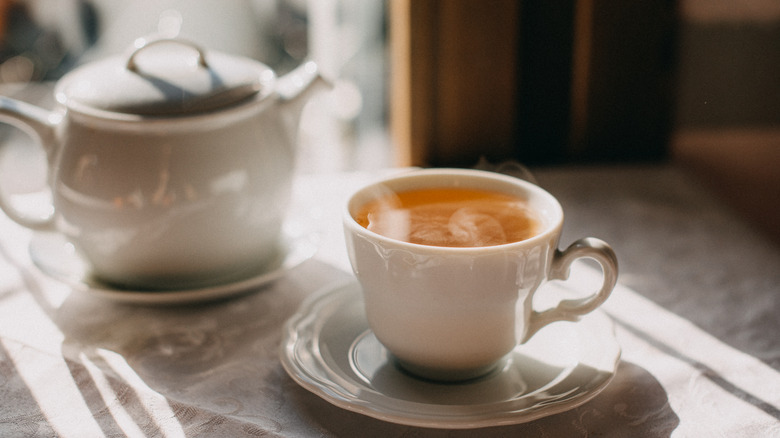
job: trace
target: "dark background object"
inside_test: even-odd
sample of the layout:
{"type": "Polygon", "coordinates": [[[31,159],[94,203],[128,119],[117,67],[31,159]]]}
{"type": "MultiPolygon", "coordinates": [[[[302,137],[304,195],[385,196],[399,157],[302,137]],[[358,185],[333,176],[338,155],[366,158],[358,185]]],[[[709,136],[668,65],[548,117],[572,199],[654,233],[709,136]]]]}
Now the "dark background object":
{"type": "Polygon", "coordinates": [[[597,0],[571,0],[559,2],[504,0],[473,2],[466,0],[424,0],[391,5],[391,26],[409,33],[396,40],[394,75],[401,77],[394,88],[395,139],[409,161],[403,164],[439,166],[469,166],[483,156],[493,161],[512,158],[527,164],[553,164],[570,162],[641,161],[666,159],[674,115],[675,46],[678,15],[675,0],[653,0],[631,3],[597,0]]]}

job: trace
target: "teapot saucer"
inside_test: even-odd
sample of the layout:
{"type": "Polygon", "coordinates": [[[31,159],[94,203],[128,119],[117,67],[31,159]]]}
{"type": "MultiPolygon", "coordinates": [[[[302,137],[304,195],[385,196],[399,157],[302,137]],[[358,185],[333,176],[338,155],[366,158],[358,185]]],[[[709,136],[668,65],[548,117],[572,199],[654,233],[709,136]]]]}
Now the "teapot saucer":
{"type": "Polygon", "coordinates": [[[328,289],[307,299],[285,325],[280,355],[284,369],[302,387],[339,407],[389,422],[414,426],[453,429],[463,429],[523,423],[574,408],[593,398],[604,389],[614,376],[620,357],[620,348],[615,338],[612,321],[599,309],[585,316],[577,323],[557,322],[542,329],[528,342],[515,348],[498,368],[486,376],[470,381],[455,383],[439,383],[414,377],[401,370],[369,329],[364,312],[362,296],[359,284],[353,282],[328,289]]]}
{"type": "Polygon", "coordinates": [[[248,272],[232,281],[202,287],[182,289],[154,290],[135,290],[113,286],[99,280],[92,275],[88,264],[74,249],[63,235],[55,232],[36,232],[31,239],[28,250],[33,263],[41,272],[54,279],[66,284],[75,290],[118,302],[141,304],[166,305],[199,303],[223,299],[250,292],[270,283],[281,277],[285,273],[311,258],[317,250],[319,237],[313,232],[302,232],[294,227],[285,226],[278,256],[254,272],[248,272]]]}

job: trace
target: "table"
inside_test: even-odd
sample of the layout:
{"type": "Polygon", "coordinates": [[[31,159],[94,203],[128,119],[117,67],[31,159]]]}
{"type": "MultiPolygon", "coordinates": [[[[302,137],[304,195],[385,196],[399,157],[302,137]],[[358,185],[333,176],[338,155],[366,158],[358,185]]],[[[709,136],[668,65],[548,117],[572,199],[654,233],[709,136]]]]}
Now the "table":
{"type": "MultiPolygon", "coordinates": [[[[341,209],[350,191],[391,170],[301,175],[296,179],[295,206],[307,216],[319,236],[318,253],[271,285],[225,301],[201,305],[173,306],[143,306],[118,303],[75,291],[37,271],[26,250],[32,234],[0,215],[0,436],[164,436],[168,437],[319,436],[473,436],[475,431],[418,428],[386,422],[335,407],[297,385],[284,371],[278,359],[282,325],[308,295],[352,280],[341,231],[341,209]]],[[[590,234],[612,243],[622,264],[619,285],[603,309],[613,321],[623,354],[613,380],[597,397],[575,409],[523,424],[479,429],[480,436],[602,436],[617,437],[780,436],[780,251],[717,201],[682,170],[670,165],[533,169],[538,182],[560,199],[567,216],[561,245],[590,234]]]]}

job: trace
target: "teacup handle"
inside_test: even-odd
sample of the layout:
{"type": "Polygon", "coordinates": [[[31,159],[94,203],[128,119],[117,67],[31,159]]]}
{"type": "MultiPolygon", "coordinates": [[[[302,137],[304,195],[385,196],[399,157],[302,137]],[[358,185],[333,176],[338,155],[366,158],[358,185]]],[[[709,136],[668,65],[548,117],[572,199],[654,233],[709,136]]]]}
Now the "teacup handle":
{"type": "Polygon", "coordinates": [[[618,272],[618,262],[614,250],[605,242],[596,238],[588,237],[576,241],[563,251],[556,250],[552,262],[548,276],[548,280],[564,280],[568,279],[571,264],[578,258],[592,258],[601,265],[603,280],[600,290],[593,294],[584,298],[563,300],[554,308],[539,312],[532,310],[526,330],[521,343],[526,341],[544,326],[557,321],[577,321],[579,317],[594,310],[604,303],[616,285],[618,272]]]}
{"type": "MultiPolygon", "coordinates": [[[[55,147],[55,128],[61,119],[61,114],[51,112],[27,103],[5,97],[0,97],[0,121],[10,124],[30,134],[40,142],[44,149],[49,163],[55,147]]],[[[46,206],[47,214],[39,217],[35,217],[17,210],[6,196],[2,189],[0,189],[0,209],[11,219],[21,225],[36,230],[54,230],[54,209],[53,205],[46,206]]]]}

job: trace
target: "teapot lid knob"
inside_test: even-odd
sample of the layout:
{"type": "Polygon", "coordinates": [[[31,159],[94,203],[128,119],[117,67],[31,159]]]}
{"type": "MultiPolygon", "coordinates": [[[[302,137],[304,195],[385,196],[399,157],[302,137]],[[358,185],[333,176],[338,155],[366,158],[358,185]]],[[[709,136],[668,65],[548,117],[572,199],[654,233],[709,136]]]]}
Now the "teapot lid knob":
{"type": "Polygon", "coordinates": [[[208,62],[206,62],[204,50],[193,42],[181,39],[156,39],[150,40],[142,37],[137,39],[134,43],[135,50],[133,50],[129,57],[126,65],[126,69],[138,73],[138,66],[135,61],[135,59],[139,52],[153,45],[169,42],[173,42],[188,46],[196,50],[198,55],[198,66],[205,68],[209,68],[208,62]]]}
{"type": "Polygon", "coordinates": [[[130,115],[147,116],[172,116],[189,115],[217,110],[237,104],[250,98],[262,99],[274,93],[276,74],[267,66],[251,59],[203,49],[194,43],[180,39],[152,39],[140,38],[132,45],[130,55],[113,57],[85,65],[69,73],[58,82],[55,94],[60,102],[72,108],[130,115]]]}

